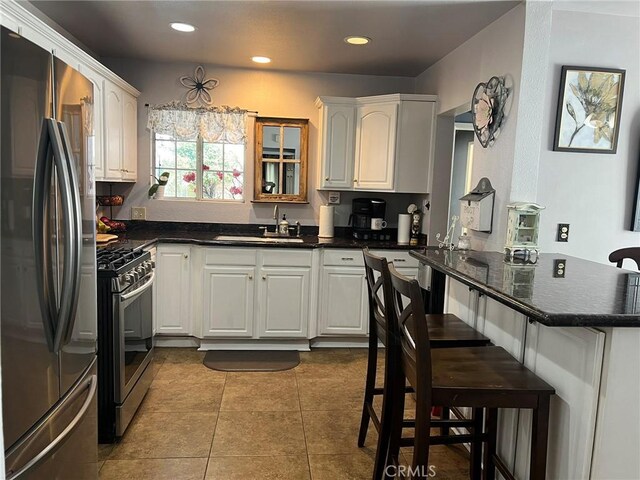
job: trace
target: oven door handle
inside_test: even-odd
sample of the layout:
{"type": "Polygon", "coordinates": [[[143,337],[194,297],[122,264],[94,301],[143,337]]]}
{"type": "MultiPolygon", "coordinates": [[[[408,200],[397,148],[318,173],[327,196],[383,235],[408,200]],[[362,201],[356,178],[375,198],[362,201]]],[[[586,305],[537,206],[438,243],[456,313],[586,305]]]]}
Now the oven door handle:
{"type": "Polygon", "coordinates": [[[124,302],[142,293],[151,287],[153,284],[155,276],[155,271],[153,271],[147,282],[142,286],[129,293],[123,294],[120,296],[120,300],[124,302]]]}

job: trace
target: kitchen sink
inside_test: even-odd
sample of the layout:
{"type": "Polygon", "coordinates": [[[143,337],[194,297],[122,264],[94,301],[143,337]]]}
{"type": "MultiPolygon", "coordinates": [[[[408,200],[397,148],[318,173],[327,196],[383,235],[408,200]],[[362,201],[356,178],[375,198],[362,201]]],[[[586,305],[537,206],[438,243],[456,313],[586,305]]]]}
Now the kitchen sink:
{"type": "Polygon", "coordinates": [[[215,240],[224,241],[237,241],[244,242],[267,243],[302,243],[304,239],[293,237],[267,237],[257,236],[223,235],[219,235],[215,237],[215,240]]]}

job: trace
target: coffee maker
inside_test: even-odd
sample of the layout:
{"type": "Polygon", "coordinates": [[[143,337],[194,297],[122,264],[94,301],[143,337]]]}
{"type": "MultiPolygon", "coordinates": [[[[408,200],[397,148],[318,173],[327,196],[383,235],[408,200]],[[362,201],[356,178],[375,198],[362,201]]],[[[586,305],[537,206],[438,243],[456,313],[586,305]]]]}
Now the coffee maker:
{"type": "Polygon", "coordinates": [[[383,199],[369,198],[357,198],[352,200],[352,212],[348,223],[352,226],[352,234],[354,238],[364,240],[390,240],[391,236],[385,229],[387,225],[385,219],[386,203],[383,199]]]}

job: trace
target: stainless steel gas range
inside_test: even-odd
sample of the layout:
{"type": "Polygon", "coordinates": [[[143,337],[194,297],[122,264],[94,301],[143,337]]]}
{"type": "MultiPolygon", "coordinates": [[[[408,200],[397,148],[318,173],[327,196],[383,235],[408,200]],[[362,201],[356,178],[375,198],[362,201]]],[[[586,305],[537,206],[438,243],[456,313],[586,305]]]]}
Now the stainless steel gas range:
{"type": "Polygon", "coordinates": [[[123,248],[101,248],[97,254],[98,278],[98,368],[99,390],[98,402],[99,418],[99,442],[112,443],[118,437],[122,436],[142,401],[152,381],[152,371],[150,363],[153,357],[152,290],[155,275],[154,268],[149,252],[123,248]]]}

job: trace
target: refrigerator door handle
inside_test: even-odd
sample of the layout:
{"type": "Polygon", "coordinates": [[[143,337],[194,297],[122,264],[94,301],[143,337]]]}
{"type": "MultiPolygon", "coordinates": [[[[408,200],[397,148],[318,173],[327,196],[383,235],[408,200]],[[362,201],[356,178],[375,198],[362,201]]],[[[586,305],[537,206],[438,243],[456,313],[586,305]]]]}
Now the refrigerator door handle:
{"type": "Polygon", "coordinates": [[[71,302],[68,317],[64,325],[64,330],[62,333],[63,345],[68,343],[72,335],[75,322],[79,298],[81,282],[82,242],[83,242],[82,231],[82,209],[78,176],[74,163],[74,157],[66,127],[63,122],[57,122],[61,133],[62,145],[64,149],[67,162],[67,169],[71,194],[71,200],[70,209],[73,213],[70,224],[74,231],[73,240],[73,245],[71,253],[73,257],[74,265],[72,272],[73,278],[73,284],[71,292],[71,302]]]}
{"type": "Polygon", "coordinates": [[[62,138],[64,130],[60,128],[58,122],[52,121],[49,125],[49,133],[52,145],[54,161],[61,195],[61,202],[64,218],[63,222],[65,230],[63,234],[64,242],[64,260],[62,282],[59,292],[59,305],[58,318],[54,340],[54,352],[59,353],[62,347],[66,329],[72,315],[75,298],[76,285],[79,281],[79,264],[76,259],[75,251],[77,242],[78,228],[73,197],[74,193],[69,170],[69,164],[62,138]]]}
{"type": "Polygon", "coordinates": [[[35,169],[32,203],[32,226],[34,242],[34,253],[36,274],[38,281],[36,282],[38,299],[43,317],[43,323],[46,340],[50,351],[54,352],[54,333],[56,326],[56,319],[58,315],[56,301],[54,297],[55,288],[53,271],[51,267],[51,260],[52,256],[47,214],[49,207],[53,172],[52,161],[53,152],[49,134],[50,130],[50,125],[55,120],[48,118],[43,119],[35,169]]]}
{"type": "MultiPolygon", "coordinates": [[[[12,472],[7,472],[6,480],[17,480],[23,475],[55,453],[58,449],[75,430],[81,422],[91,405],[97,389],[97,376],[92,374],[90,378],[86,383],[84,388],[80,388],[69,397],[68,402],[71,402],[87,389],[89,390],[87,397],[82,406],[74,418],[55,439],[24,465],[16,471],[12,472]]],[[[15,448],[20,448],[20,444],[15,448]]],[[[8,451],[8,456],[12,453],[8,451]]]]}

